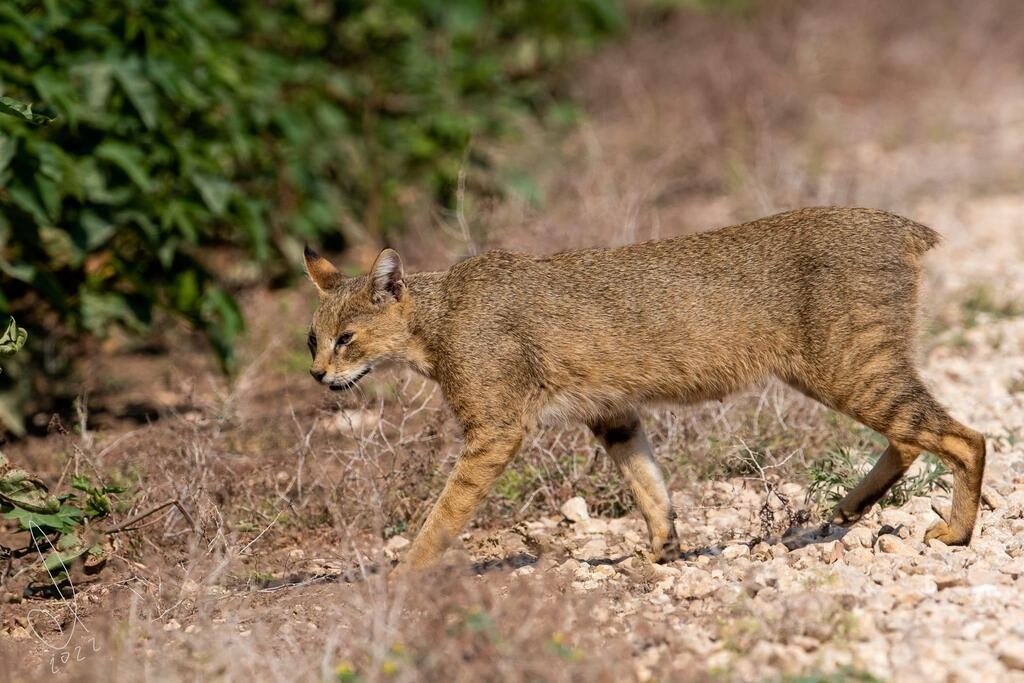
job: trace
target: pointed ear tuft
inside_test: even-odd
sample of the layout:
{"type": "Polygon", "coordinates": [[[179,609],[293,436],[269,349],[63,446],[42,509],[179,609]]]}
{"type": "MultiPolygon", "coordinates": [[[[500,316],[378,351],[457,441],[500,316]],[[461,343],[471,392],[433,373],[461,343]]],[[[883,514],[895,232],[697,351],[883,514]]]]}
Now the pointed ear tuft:
{"type": "Polygon", "coordinates": [[[306,244],[304,250],[304,260],[307,273],[310,279],[319,291],[323,293],[333,288],[337,284],[339,277],[339,272],[329,261],[318,254],[306,244]]]}
{"type": "Polygon", "coordinates": [[[395,250],[388,248],[379,253],[369,273],[369,285],[371,293],[371,299],[376,303],[382,303],[390,299],[397,301],[401,299],[405,292],[404,270],[401,258],[395,250]]]}

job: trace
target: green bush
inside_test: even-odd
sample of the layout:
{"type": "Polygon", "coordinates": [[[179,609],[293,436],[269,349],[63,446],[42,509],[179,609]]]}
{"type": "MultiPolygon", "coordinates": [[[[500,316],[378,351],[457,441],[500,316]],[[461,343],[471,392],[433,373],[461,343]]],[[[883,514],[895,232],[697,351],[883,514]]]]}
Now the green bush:
{"type": "Polygon", "coordinates": [[[41,339],[84,332],[102,334],[115,324],[134,331],[146,330],[157,307],[184,316],[206,332],[223,361],[230,361],[233,341],[244,325],[234,301],[207,263],[211,247],[233,247],[271,272],[297,257],[303,239],[339,246],[368,235],[382,241],[402,224],[403,212],[428,202],[450,205],[460,167],[467,162],[483,175],[488,160],[466,151],[470,141],[494,139],[511,129],[522,116],[537,116],[552,99],[551,69],[624,22],[617,0],[334,0],[59,0],[10,0],[0,5],[0,94],[14,99],[1,102],[0,134],[0,309],[16,315],[41,339]],[[16,100],[35,105],[36,113],[20,117],[16,100]]]}

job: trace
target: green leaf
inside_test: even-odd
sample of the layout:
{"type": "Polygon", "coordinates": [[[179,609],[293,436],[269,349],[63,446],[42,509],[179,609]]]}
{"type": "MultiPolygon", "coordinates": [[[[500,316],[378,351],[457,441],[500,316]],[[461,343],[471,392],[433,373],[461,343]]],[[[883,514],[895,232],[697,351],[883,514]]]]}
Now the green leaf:
{"type": "Polygon", "coordinates": [[[106,494],[99,491],[92,491],[85,504],[85,511],[87,516],[91,519],[104,517],[110,514],[112,507],[110,499],[106,494]]]}
{"type": "Polygon", "coordinates": [[[193,173],[190,179],[198,191],[204,202],[213,214],[217,216],[223,216],[229,201],[235,192],[234,188],[230,182],[221,177],[198,173],[193,173]]]}
{"type": "Polygon", "coordinates": [[[84,513],[76,507],[66,505],[62,505],[56,513],[48,514],[34,512],[18,507],[5,514],[4,518],[20,522],[21,529],[44,533],[51,532],[68,533],[84,521],[84,513]]]}
{"type": "Polygon", "coordinates": [[[18,327],[14,318],[12,316],[7,327],[0,337],[0,354],[13,354],[20,350],[24,345],[27,339],[27,331],[23,328],[18,327]]]}
{"type": "Polygon", "coordinates": [[[146,324],[140,320],[124,295],[112,292],[108,293],[86,291],[81,294],[80,312],[83,326],[92,333],[98,336],[103,336],[112,324],[119,323],[136,332],[140,332],[146,330],[146,324]]]}
{"type": "Polygon", "coordinates": [[[18,144],[18,139],[14,137],[0,135],[0,173],[7,168],[17,152],[18,144]]]}
{"type": "Polygon", "coordinates": [[[36,195],[32,190],[19,182],[16,182],[6,189],[8,195],[14,205],[32,217],[38,225],[45,225],[49,223],[48,216],[39,201],[36,195]]]}
{"type": "Polygon", "coordinates": [[[116,232],[116,226],[111,222],[100,217],[96,212],[87,210],[82,212],[80,222],[85,238],[85,248],[90,251],[94,251],[99,247],[105,244],[116,232]]]}
{"type": "Polygon", "coordinates": [[[71,73],[81,79],[82,93],[89,107],[95,110],[101,110],[105,108],[113,88],[115,67],[106,61],[96,61],[72,67],[71,73]]]}
{"type": "Polygon", "coordinates": [[[138,113],[147,129],[153,130],[157,124],[157,95],[152,83],[143,75],[140,63],[135,60],[114,65],[113,70],[116,78],[122,87],[129,100],[138,113]]]}
{"type": "Polygon", "coordinates": [[[255,256],[260,262],[269,259],[269,243],[268,226],[264,218],[262,205],[257,201],[250,199],[243,199],[239,204],[240,224],[244,231],[255,256]]]}
{"type": "Polygon", "coordinates": [[[24,510],[30,513],[36,513],[45,515],[58,513],[60,506],[59,501],[49,494],[44,484],[21,469],[5,472],[0,480],[0,501],[24,510]]]}
{"type": "Polygon", "coordinates": [[[64,572],[72,562],[87,552],[89,549],[74,532],[68,532],[63,534],[56,544],[56,549],[50,552],[44,559],[43,568],[49,573],[59,569],[64,572]]]}
{"type": "Polygon", "coordinates": [[[32,112],[32,104],[22,102],[6,96],[0,96],[0,113],[14,116],[38,125],[42,125],[47,124],[55,120],[54,118],[32,112]]]}
{"type": "Polygon", "coordinates": [[[145,167],[143,151],[138,147],[115,141],[109,140],[104,142],[95,149],[95,157],[108,161],[122,170],[141,191],[148,193],[152,188],[152,182],[145,167]]]}
{"type": "Polygon", "coordinates": [[[42,201],[42,205],[49,220],[53,222],[56,222],[60,214],[62,199],[58,183],[51,179],[40,174],[36,174],[36,180],[37,192],[42,201]]]}

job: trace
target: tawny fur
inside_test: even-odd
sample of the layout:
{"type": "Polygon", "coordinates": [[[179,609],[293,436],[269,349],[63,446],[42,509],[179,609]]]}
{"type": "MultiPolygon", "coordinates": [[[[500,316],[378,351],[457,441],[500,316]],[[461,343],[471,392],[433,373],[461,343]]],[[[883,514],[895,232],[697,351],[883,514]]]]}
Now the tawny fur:
{"type": "Polygon", "coordinates": [[[668,493],[637,416],[637,407],[652,403],[686,403],[719,398],[771,375],[884,435],[891,443],[874,468],[836,508],[836,523],[857,521],[905,472],[921,450],[936,453],[954,473],[951,519],[936,524],[927,535],[949,544],[968,544],[975,523],[985,458],[983,436],[953,420],[928,392],[914,368],[912,347],[921,255],[940,241],[935,231],[898,215],[870,209],[811,208],[792,211],[707,233],[611,249],[586,249],[540,258],[496,250],[464,261],[446,271],[405,275],[398,253],[384,249],[367,277],[344,278],[325,260],[307,251],[306,266],[322,297],[311,328],[314,377],[335,389],[348,388],[382,361],[403,361],[438,384],[465,431],[465,447],[439,499],[412,546],[407,561],[414,567],[431,563],[461,529],[520,446],[525,431],[550,418],[580,421],[590,426],[622,472],[648,524],[653,558],[672,557],[677,545],[668,493]]]}

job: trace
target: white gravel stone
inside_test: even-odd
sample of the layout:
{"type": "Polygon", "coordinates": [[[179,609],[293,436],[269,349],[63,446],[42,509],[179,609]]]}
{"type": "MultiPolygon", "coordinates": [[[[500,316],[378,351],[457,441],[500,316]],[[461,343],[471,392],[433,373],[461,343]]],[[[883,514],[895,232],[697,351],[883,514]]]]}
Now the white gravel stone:
{"type": "Polygon", "coordinates": [[[562,515],[571,522],[582,522],[590,519],[586,501],[581,497],[577,496],[567,500],[560,508],[562,515]]]}
{"type": "Polygon", "coordinates": [[[857,526],[847,531],[842,537],[841,542],[847,550],[864,547],[868,548],[872,547],[874,540],[874,535],[872,531],[866,527],[862,526],[857,526]]]}
{"type": "Polygon", "coordinates": [[[388,539],[384,546],[385,550],[394,553],[400,551],[410,545],[410,541],[402,536],[400,535],[395,535],[388,539]]]}
{"type": "Polygon", "coordinates": [[[876,543],[876,547],[879,552],[887,553],[905,556],[917,556],[918,552],[908,545],[902,540],[894,535],[886,534],[879,537],[876,543]]]}
{"type": "Polygon", "coordinates": [[[694,567],[687,567],[682,569],[679,577],[675,583],[675,594],[677,598],[688,599],[698,599],[710,595],[718,587],[719,582],[714,580],[708,571],[694,567]]]}
{"type": "Polygon", "coordinates": [[[1003,665],[1010,669],[1018,671],[1024,671],[1024,639],[1018,638],[1010,638],[1001,641],[997,647],[997,652],[999,659],[1003,665]]]}
{"type": "Polygon", "coordinates": [[[750,555],[750,548],[746,545],[738,544],[736,545],[730,545],[724,548],[722,552],[722,556],[727,559],[733,559],[750,555]]]}

